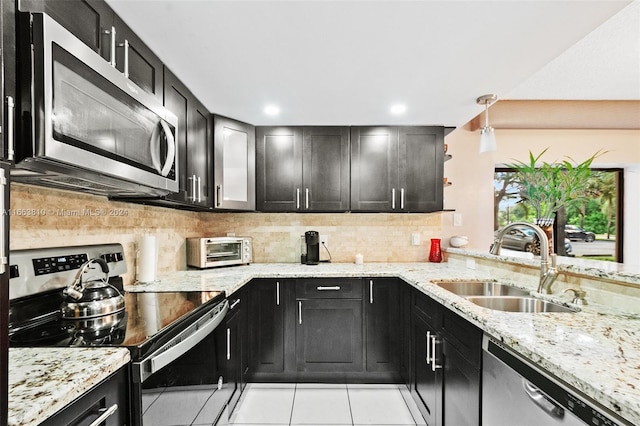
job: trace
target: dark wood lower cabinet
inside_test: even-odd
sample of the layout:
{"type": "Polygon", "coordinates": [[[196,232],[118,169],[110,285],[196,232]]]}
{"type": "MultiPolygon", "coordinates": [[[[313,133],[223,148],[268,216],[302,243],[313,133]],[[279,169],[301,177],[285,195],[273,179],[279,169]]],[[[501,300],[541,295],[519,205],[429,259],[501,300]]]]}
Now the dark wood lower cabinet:
{"type": "Polygon", "coordinates": [[[400,292],[402,285],[397,278],[369,278],[364,280],[365,292],[366,354],[366,371],[371,372],[387,372],[397,377],[400,369],[401,343],[401,333],[400,292]]]}
{"type": "Polygon", "coordinates": [[[75,425],[83,425],[92,423],[108,410],[115,406],[115,411],[100,425],[109,426],[118,426],[131,424],[129,409],[129,366],[124,366],[69,405],[43,422],[42,426],[75,425]]]}
{"type": "Polygon", "coordinates": [[[297,366],[297,372],[359,372],[363,370],[363,359],[362,300],[354,299],[300,299],[296,300],[298,310],[298,319],[295,342],[297,366]]]}
{"type": "MultiPolygon", "coordinates": [[[[406,383],[427,425],[480,425],[481,353],[482,331],[457,314],[420,291],[396,278],[324,278],[320,279],[256,279],[246,287],[248,304],[245,308],[249,316],[245,331],[248,335],[248,350],[240,350],[249,356],[248,381],[280,382],[285,381],[340,383],[406,383]]],[[[233,329],[240,327],[233,316],[227,326],[232,329],[232,336],[241,336],[233,329]]],[[[232,348],[242,347],[242,340],[238,343],[231,337],[232,348]]],[[[247,379],[240,375],[239,382],[247,379]]]]}
{"type": "Polygon", "coordinates": [[[226,353],[228,384],[230,388],[231,395],[229,405],[231,411],[235,407],[247,382],[248,364],[248,346],[246,329],[247,321],[246,315],[247,310],[243,303],[246,303],[244,290],[234,294],[229,298],[230,310],[226,319],[226,353]]]}
{"type": "Polygon", "coordinates": [[[248,310],[250,320],[248,329],[249,333],[249,364],[251,368],[251,374],[274,373],[284,373],[285,351],[285,305],[289,284],[285,284],[285,280],[260,279],[252,282],[248,290],[249,305],[248,310]]]}
{"type": "Polygon", "coordinates": [[[467,425],[471,426],[480,425],[480,398],[481,370],[456,350],[455,346],[445,339],[443,343],[443,354],[445,370],[443,374],[444,378],[444,397],[442,409],[444,416],[444,425],[467,425]]]}
{"type": "Polygon", "coordinates": [[[442,410],[443,402],[443,370],[440,364],[442,357],[437,333],[423,316],[416,313],[413,317],[412,325],[413,333],[412,339],[413,353],[413,373],[411,382],[411,392],[418,407],[428,426],[442,425],[443,415],[442,410]],[[435,353],[436,361],[432,360],[435,353]],[[437,340],[434,346],[434,339],[437,340]]]}

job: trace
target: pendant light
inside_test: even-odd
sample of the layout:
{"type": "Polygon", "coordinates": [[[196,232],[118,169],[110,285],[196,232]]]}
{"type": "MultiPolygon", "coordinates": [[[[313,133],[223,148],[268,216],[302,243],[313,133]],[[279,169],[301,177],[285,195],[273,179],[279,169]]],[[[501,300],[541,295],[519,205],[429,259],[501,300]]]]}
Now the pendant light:
{"type": "Polygon", "coordinates": [[[487,94],[477,98],[476,102],[481,105],[484,104],[485,106],[485,126],[481,129],[480,146],[480,153],[492,152],[497,150],[494,128],[489,125],[488,107],[492,104],[497,101],[497,95],[493,94],[487,94]]]}

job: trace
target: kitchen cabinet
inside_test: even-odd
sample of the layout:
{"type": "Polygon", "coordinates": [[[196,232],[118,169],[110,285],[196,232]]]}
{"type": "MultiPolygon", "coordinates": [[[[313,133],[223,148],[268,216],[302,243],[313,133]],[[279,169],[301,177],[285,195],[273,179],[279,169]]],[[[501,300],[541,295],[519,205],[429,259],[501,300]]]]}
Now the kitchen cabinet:
{"type": "Polygon", "coordinates": [[[364,280],[365,288],[366,355],[366,370],[372,372],[382,372],[389,373],[390,378],[398,377],[400,369],[400,358],[403,345],[402,344],[400,301],[400,289],[404,286],[395,278],[368,278],[364,280]]]}
{"type": "Polygon", "coordinates": [[[160,198],[134,200],[152,204],[167,205],[192,210],[210,210],[212,197],[212,169],[211,165],[212,117],[199,101],[169,69],[165,68],[164,82],[165,86],[164,91],[165,95],[164,106],[178,117],[177,131],[175,136],[178,155],[178,161],[179,191],[160,198]]]}
{"type": "Polygon", "coordinates": [[[118,426],[132,424],[129,415],[129,382],[128,365],[121,368],[106,379],[60,411],[41,423],[42,426],[73,425],[84,425],[93,424],[100,416],[104,416],[100,425],[109,426],[118,426]]]}
{"type": "Polygon", "coordinates": [[[159,59],[103,0],[82,0],[78,1],[58,0],[20,0],[21,11],[43,12],[48,14],[116,68],[142,89],[153,95],[161,103],[163,98],[163,64],[159,59]]]}
{"type": "Polygon", "coordinates": [[[2,33],[0,40],[0,134],[0,159],[4,159],[13,160],[9,147],[13,150],[16,121],[15,121],[16,79],[16,35],[15,2],[7,1],[2,1],[0,4],[0,26],[2,33]]]}
{"type": "Polygon", "coordinates": [[[437,332],[441,323],[443,306],[415,290],[413,297],[412,314],[412,332],[413,364],[410,390],[428,426],[443,425],[443,380],[441,340],[437,332]]]}
{"type": "Polygon", "coordinates": [[[444,128],[436,126],[414,126],[380,127],[351,127],[351,211],[392,212],[430,212],[442,210],[443,200],[444,128]]]}
{"type": "Polygon", "coordinates": [[[343,212],[349,210],[349,184],[350,180],[349,157],[349,133],[347,127],[311,127],[257,127],[256,163],[257,173],[257,207],[259,211],[322,212],[343,212]]]}
{"type": "Polygon", "coordinates": [[[285,366],[285,310],[288,287],[296,283],[285,280],[259,279],[252,281],[248,288],[249,305],[248,310],[249,320],[249,368],[253,378],[265,373],[283,373],[285,366]]]}
{"type": "Polygon", "coordinates": [[[247,318],[247,310],[244,306],[246,293],[242,290],[232,294],[228,299],[230,306],[226,321],[226,354],[228,385],[230,388],[229,412],[231,413],[236,405],[245,387],[248,370],[248,342],[246,330],[247,318]]]}
{"type": "MultiPolygon", "coordinates": [[[[0,426],[7,425],[8,399],[8,367],[9,345],[8,333],[9,323],[9,269],[8,264],[10,219],[10,214],[3,214],[0,220],[0,242],[2,250],[0,257],[0,426]]],[[[9,173],[10,165],[7,163],[0,163],[0,200],[4,206],[10,206],[10,182],[9,173]]]]}
{"type": "Polygon", "coordinates": [[[444,392],[443,408],[445,425],[473,425],[480,424],[481,378],[482,331],[464,319],[448,309],[444,309],[443,322],[441,333],[443,338],[444,392]]]}
{"type": "Polygon", "coordinates": [[[214,127],[214,209],[255,211],[256,196],[255,191],[255,127],[246,123],[216,115],[213,117],[214,127]]]}
{"type": "Polygon", "coordinates": [[[482,331],[463,318],[418,291],[414,291],[414,297],[412,306],[413,354],[413,370],[411,392],[428,425],[473,425],[480,424],[481,367],[481,350],[482,331]]]}
{"type": "Polygon", "coordinates": [[[315,372],[330,373],[363,372],[363,344],[362,279],[308,279],[296,281],[297,324],[295,334],[296,361],[298,372],[315,372]]]}

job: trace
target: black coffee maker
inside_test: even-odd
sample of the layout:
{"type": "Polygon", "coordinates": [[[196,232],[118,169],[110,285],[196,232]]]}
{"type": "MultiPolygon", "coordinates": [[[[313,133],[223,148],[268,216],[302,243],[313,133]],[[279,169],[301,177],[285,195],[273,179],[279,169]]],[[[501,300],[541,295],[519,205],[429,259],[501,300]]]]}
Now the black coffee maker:
{"type": "Polygon", "coordinates": [[[319,263],[320,250],[319,249],[319,233],[316,231],[306,231],[304,237],[304,242],[302,245],[301,263],[309,265],[315,265],[319,263]]]}

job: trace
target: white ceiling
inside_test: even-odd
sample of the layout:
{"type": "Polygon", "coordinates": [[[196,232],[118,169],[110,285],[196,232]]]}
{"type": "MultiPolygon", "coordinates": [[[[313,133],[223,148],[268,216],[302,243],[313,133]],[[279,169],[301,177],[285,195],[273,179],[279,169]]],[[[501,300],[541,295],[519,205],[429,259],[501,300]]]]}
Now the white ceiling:
{"type": "Polygon", "coordinates": [[[419,1],[387,0],[316,1],[122,0],[106,0],[211,111],[258,125],[280,124],[303,125],[422,124],[461,126],[482,111],[474,99],[489,92],[508,99],[640,99],[640,0],[583,0],[419,1]],[[408,106],[405,115],[391,116],[388,108],[398,101],[408,106]],[[275,118],[263,114],[265,104],[277,104],[282,112],[275,118]]]}

